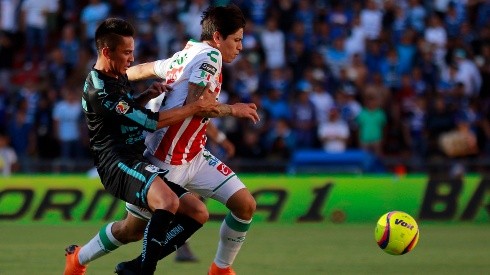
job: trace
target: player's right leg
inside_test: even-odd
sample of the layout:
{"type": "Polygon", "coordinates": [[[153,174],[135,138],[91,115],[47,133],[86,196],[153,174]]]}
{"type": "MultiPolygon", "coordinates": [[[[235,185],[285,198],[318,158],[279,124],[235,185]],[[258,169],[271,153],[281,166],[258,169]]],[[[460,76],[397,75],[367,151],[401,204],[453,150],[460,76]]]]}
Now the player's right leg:
{"type": "Polygon", "coordinates": [[[71,275],[84,274],[87,265],[94,260],[108,254],[124,244],[141,240],[148,220],[150,216],[149,212],[145,210],[148,216],[148,219],[144,219],[138,218],[132,215],[128,215],[124,220],[113,222],[103,226],[95,236],[91,240],[81,247],[75,245],[71,245],[66,248],[66,259],[64,275],[71,275]]]}
{"type": "Polygon", "coordinates": [[[143,239],[143,247],[141,255],[141,274],[154,274],[162,249],[163,250],[168,230],[171,222],[174,218],[179,206],[179,200],[177,196],[164,181],[161,177],[155,177],[151,183],[144,188],[141,195],[144,201],[153,214],[146,227],[143,239]]]}

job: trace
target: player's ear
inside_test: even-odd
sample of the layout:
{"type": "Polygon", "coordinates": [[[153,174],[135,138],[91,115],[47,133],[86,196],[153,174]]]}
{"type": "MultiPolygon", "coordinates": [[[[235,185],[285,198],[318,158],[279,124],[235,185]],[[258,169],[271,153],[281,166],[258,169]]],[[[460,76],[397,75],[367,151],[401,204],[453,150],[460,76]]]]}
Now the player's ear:
{"type": "Polygon", "coordinates": [[[110,59],[111,59],[112,55],[111,57],[111,49],[110,51],[109,47],[103,47],[101,51],[102,55],[107,58],[110,59]]]}
{"type": "Polygon", "coordinates": [[[221,34],[217,31],[216,30],[213,34],[213,40],[216,45],[219,45],[220,44],[220,40],[221,34]]]}

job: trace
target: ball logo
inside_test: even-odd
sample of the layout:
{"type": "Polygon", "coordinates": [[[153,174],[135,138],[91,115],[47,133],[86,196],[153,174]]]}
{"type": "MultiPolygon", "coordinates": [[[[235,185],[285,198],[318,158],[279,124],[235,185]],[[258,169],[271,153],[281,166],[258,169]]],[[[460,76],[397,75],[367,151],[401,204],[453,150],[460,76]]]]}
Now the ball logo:
{"type": "Polygon", "coordinates": [[[396,225],[400,225],[407,228],[411,230],[415,227],[414,226],[406,222],[401,219],[395,219],[395,223],[396,225]]]}
{"type": "Polygon", "coordinates": [[[223,174],[223,175],[228,176],[232,171],[231,169],[224,164],[222,163],[221,163],[217,166],[217,170],[223,174]]]}

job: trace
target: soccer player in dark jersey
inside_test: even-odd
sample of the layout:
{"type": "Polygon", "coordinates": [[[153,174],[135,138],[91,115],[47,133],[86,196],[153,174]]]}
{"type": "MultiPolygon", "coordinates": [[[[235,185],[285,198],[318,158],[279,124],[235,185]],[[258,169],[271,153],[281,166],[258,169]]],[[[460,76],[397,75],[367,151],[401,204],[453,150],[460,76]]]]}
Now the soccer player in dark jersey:
{"type": "MultiPolygon", "coordinates": [[[[126,71],[134,60],[134,28],[126,20],[111,18],[104,21],[96,30],[95,39],[98,56],[96,63],[88,75],[83,89],[82,104],[89,131],[91,152],[102,183],[105,189],[114,196],[139,207],[148,209],[153,214],[144,231],[141,268],[142,274],[154,274],[159,257],[158,256],[164,248],[167,231],[173,229],[180,221],[189,223],[192,219],[196,231],[207,220],[208,214],[204,204],[193,195],[187,195],[187,190],[165,179],[167,171],[150,164],[143,156],[144,146],[144,131],[151,132],[182,120],[187,117],[202,112],[217,112],[215,96],[208,92],[199,100],[171,110],[155,112],[145,109],[144,105],[151,99],[166,91],[167,87],[161,83],[155,82],[147,90],[140,94],[135,92],[127,78],[126,71]]],[[[79,247],[73,246],[67,248],[67,263],[64,274],[84,274],[86,266],[80,264],[78,259],[79,247]]],[[[113,240],[116,229],[110,227],[101,237],[101,242],[113,240]]]]}

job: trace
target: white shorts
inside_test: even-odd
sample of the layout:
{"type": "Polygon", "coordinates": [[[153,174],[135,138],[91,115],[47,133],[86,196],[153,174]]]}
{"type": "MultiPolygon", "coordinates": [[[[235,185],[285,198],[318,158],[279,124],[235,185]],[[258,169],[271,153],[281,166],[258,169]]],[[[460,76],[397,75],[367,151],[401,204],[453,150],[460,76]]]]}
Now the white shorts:
{"type": "MultiPolygon", "coordinates": [[[[168,169],[169,171],[165,176],[166,179],[202,196],[202,197],[215,199],[225,205],[227,201],[233,194],[242,189],[246,188],[244,184],[232,170],[207,150],[203,149],[191,162],[180,165],[171,165],[161,161],[145,151],[145,156],[153,164],[163,169],[168,169]]],[[[139,207],[126,203],[126,210],[135,216],[144,219],[148,219],[152,216],[147,210],[143,211],[139,207]]]]}

